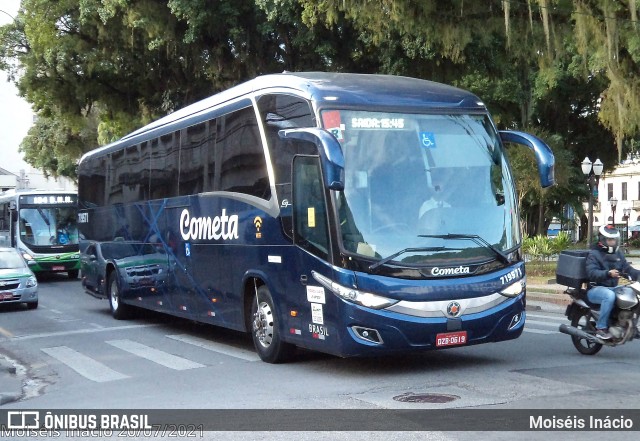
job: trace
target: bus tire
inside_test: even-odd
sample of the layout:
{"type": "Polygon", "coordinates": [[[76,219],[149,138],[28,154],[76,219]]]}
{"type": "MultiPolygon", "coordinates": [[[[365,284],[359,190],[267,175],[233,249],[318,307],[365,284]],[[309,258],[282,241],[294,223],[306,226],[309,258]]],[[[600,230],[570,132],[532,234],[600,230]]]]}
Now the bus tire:
{"type": "Polygon", "coordinates": [[[117,282],[117,275],[116,271],[113,271],[109,274],[108,279],[107,290],[109,303],[112,316],[118,320],[124,320],[130,318],[132,315],[132,307],[122,303],[119,286],[117,282]]]}
{"type": "Polygon", "coordinates": [[[69,279],[77,279],[79,274],[79,270],[70,270],[66,272],[68,273],[67,274],[69,279]]]}
{"type": "Polygon", "coordinates": [[[257,289],[257,302],[254,296],[251,309],[251,332],[255,348],[262,361],[269,363],[280,363],[288,360],[296,347],[288,343],[283,342],[279,323],[280,318],[275,308],[272,297],[268,288],[263,285],[257,289]]]}

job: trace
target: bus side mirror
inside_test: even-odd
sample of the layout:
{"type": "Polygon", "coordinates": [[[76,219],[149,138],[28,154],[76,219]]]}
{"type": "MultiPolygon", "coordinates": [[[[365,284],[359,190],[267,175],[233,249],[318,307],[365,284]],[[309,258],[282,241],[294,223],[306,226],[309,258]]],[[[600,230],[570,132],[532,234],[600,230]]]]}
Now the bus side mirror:
{"type": "Polygon", "coordinates": [[[344,156],[340,145],[336,138],[327,131],[319,128],[298,128],[294,129],[285,129],[278,132],[279,136],[284,139],[295,139],[310,142],[315,144],[318,150],[321,162],[325,187],[331,190],[344,190],[344,156]]]}
{"type": "Polygon", "coordinates": [[[554,168],[555,164],[555,158],[553,152],[547,144],[539,138],[533,135],[527,133],[516,131],[500,131],[499,133],[503,143],[513,143],[525,146],[529,148],[534,152],[538,166],[539,179],[542,187],[546,188],[555,184],[554,168]]]}

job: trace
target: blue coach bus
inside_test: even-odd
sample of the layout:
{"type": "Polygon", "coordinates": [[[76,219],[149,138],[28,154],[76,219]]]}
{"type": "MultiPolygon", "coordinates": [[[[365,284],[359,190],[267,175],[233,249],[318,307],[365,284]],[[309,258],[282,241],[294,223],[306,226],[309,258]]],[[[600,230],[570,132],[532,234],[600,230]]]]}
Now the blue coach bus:
{"type": "Polygon", "coordinates": [[[514,339],[522,333],[525,319],[525,274],[515,190],[503,143],[523,144],[534,151],[543,188],[554,184],[554,157],[547,145],[534,136],[514,131],[497,131],[484,104],[476,96],[460,89],[418,79],[379,75],[320,73],[286,73],[259,77],[168,115],[106,146],[85,154],[79,164],[79,226],[84,238],[95,246],[118,242],[157,250],[140,254],[122,270],[119,259],[106,256],[95,294],[108,299],[114,317],[123,318],[139,307],[251,333],[257,353],[266,363],[286,360],[296,346],[346,357],[435,349],[514,339]],[[156,268],[149,290],[139,289],[150,275],[135,268],[156,268]],[[145,266],[145,255],[152,255],[153,263],[145,266]]]}

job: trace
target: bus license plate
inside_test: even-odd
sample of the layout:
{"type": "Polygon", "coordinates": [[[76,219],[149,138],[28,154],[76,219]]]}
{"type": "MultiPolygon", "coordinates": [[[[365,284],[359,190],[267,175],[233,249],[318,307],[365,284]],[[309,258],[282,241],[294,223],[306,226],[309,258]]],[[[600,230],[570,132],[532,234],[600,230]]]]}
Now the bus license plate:
{"type": "Polygon", "coordinates": [[[445,333],[441,333],[436,335],[436,347],[442,347],[448,346],[461,345],[466,344],[467,340],[467,331],[456,331],[458,332],[445,333]]]}
{"type": "Polygon", "coordinates": [[[63,266],[53,266],[52,269],[54,271],[64,271],[65,269],[65,267],[63,266]]]}

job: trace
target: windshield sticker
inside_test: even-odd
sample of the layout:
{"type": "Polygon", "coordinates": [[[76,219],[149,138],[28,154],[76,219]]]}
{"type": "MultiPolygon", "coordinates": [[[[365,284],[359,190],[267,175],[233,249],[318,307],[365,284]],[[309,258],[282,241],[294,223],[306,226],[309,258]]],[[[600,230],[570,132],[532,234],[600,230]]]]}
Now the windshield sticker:
{"type": "Polygon", "coordinates": [[[436,146],[435,138],[435,134],[432,132],[420,132],[420,137],[422,146],[425,148],[435,148],[436,146]]]}
{"type": "Polygon", "coordinates": [[[180,219],[180,230],[182,238],[186,241],[190,239],[193,240],[200,240],[205,239],[212,240],[219,240],[221,237],[223,240],[238,239],[238,215],[227,216],[225,208],[222,211],[221,216],[209,217],[192,217],[188,209],[184,209],[181,214],[180,219]]]}
{"type": "Polygon", "coordinates": [[[344,137],[343,134],[345,129],[345,125],[341,121],[340,111],[326,111],[322,113],[323,126],[328,131],[334,135],[338,141],[344,141],[344,137]]]}
{"type": "Polygon", "coordinates": [[[316,227],[315,216],[315,208],[313,207],[308,207],[308,211],[307,215],[308,219],[307,221],[309,229],[310,228],[314,228],[316,227]]]}
{"type": "Polygon", "coordinates": [[[360,118],[356,117],[351,119],[351,128],[356,129],[403,129],[405,126],[405,118],[360,118]]]}

